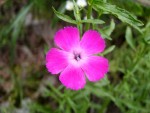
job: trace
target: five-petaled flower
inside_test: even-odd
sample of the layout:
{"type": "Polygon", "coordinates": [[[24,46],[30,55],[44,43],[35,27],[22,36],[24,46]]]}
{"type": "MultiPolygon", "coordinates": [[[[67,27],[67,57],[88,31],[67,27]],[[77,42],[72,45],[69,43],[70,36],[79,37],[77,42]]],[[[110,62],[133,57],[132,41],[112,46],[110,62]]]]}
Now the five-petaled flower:
{"type": "Polygon", "coordinates": [[[89,30],[84,33],[82,38],[80,41],[80,35],[79,30],[75,27],[66,27],[63,29],[59,30],[56,34],[54,38],[55,44],[60,48],[53,48],[48,51],[46,55],[46,66],[49,72],[53,73],[51,74],[56,74],[60,73],[59,79],[63,85],[70,89],[74,90],[78,90],[83,88],[85,86],[86,82],[86,77],[89,81],[94,82],[98,81],[103,78],[108,71],[109,67],[108,60],[105,58],[101,56],[96,56],[96,54],[103,51],[105,47],[105,42],[104,40],[98,32],[94,30],[89,30]]]}

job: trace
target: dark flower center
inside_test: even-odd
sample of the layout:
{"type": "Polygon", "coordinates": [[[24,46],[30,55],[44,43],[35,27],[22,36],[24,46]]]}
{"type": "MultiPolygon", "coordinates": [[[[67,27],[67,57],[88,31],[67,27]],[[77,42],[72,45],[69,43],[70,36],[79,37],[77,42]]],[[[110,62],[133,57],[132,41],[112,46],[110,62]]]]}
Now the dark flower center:
{"type": "Polygon", "coordinates": [[[78,53],[74,53],[74,58],[77,62],[78,61],[81,59],[81,55],[78,53]]]}

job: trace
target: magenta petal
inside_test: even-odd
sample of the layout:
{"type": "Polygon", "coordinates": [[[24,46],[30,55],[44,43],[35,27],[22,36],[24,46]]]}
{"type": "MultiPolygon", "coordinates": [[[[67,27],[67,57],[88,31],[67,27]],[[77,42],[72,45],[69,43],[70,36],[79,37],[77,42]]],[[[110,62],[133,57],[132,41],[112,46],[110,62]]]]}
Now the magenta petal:
{"type": "Polygon", "coordinates": [[[59,79],[62,83],[62,84],[68,88],[72,89],[73,90],[78,90],[83,88],[86,83],[85,76],[84,78],[84,73],[81,68],[77,67],[76,67],[69,65],[61,74],[59,77],[59,79]]]}
{"type": "Polygon", "coordinates": [[[54,48],[53,48],[47,52],[46,57],[46,66],[49,72],[51,72],[53,74],[57,74],[61,72],[63,69],[64,71],[65,66],[66,68],[68,64],[67,59],[67,52],[54,48]]]}
{"type": "Polygon", "coordinates": [[[89,31],[85,32],[80,43],[80,46],[89,54],[96,54],[103,51],[105,47],[105,41],[104,40],[98,32],[94,30],[87,30],[89,31]]]}
{"type": "Polygon", "coordinates": [[[79,31],[76,27],[66,27],[63,29],[59,30],[56,34],[54,38],[54,40],[57,46],[64,50],[68,51],[74,47],[74,46],[79,45],[80,36],[79,31]]]}
{"type": "Polygon", "coordinates": [[[91,56],[90,58],[89,56],[87,63],[86,62],[83,66],[82,64],[82,68],[86,74],[86,75],[89,80],[95,82],[93,81],[97,81],[103,78],[104,76],[108,71],[109,67],[108,60],[105,58],[97,56],[91,56]]]}

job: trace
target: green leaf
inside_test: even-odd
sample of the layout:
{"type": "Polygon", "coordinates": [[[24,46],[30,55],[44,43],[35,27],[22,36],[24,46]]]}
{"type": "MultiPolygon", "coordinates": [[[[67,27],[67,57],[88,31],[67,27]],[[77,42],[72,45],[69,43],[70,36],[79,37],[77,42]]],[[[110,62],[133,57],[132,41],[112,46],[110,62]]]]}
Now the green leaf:
{"type": "Polygon", "coordinates": [[[143,30],[143,35],[142,36],[147,44],[150,44],[150,31],[149,33],[150,29],[150,20],[146,25],[146,26],[143,30]]]}
{"type": "Polygon", "coordinates": [[[41,104],[34,102],[36,103],[31,103],[28,105],[31,112],[32,113],[47,113],[54,112],[51,107],[50,107],[46,105],[41,104]]]}
{"type": "Polygon", "coordinates": [[[70,17],[57,11],[52,7],[53,10],[57,17],[69,23],[76,24],[77,22],[70,17]]]}
{"type": "Polygon", "coordinates": [[[27,6],[22,8],[14,20],[14,21],[10,27],[9,31],[10,30],[14,28],[18,28],[17,27],[22,25],[25,20],[25,18],[27,14],[30,10],[33,5],[31,4],[27,6]]]}
{"type": "Polygon", "coordinates": [[[103,28],[103,32],[109,36],[110,36],[113,31],[115,28],[115,23],[113,19],[112,19],[110,23],[110,26],[106,26],[108,27],[103,28]]]}
{"type": "Polygon", "coordinates": [[[100,12],[102,10],[114,15],[123,22],[127,23],[136,29],[140,32],[141,32],[140,28],[137,26],[141,26],[144,24],[133,15],[129,12],[125,10],[114,5],[112,5],[108,3],[104,3],[104,2],[99,0],[95,0],[93,4],[93,8],[97,11],[100,12]]]}
{"type": "Polygon", "coordinates": [[[98,30],[101,34],[103,38],[105,38],[109,40],[112,40],[110,36],[105,33],[102,29],[98,29],[98,30]]]}
{"type": "MultiPolygon", "coordinates": [[[[63,13],[65,13],[66,9],[65,7],[66,3],[67,2],[65,2],[61,4],[58,9],[58,12],[63,13]]],[[[58,19],[56,15],[55,15],[52,20],[52,25],[51,23],[52,28],[54,28],[59,20],[59,17],[58,19]]]]}
{"type": "Polygon", "coordinates": [[[109,0],[109,2],[112,2],[110,3],[115,4],[121,8],[123,8],[127,10],[133,14],[140,16],[142,16],[143,12],[143,8],[139,3],[134,1],[135,0],[109,0]]]}
{"type": "Polygon", "coordinates": [[[11,45],[10,58],[11,62],[12,60],[11,64],[13,64],[14,59],[15,55],[16,44],[18,39],[20,36],[19,36],[21,33],[23,29],[24,23],[24,22],[26,18],[25,18],[28,13],[32,7],[33,5],[34,4],[30,4],[22,8],[15,18],[14,19],[12,23],[6,32],[7,32],[6,35],[10,33],[11,29],[13,31],[11,35],[12,35],[11,41],[11,45]]]}
{"type": "Polygon", "coordinates": [[[136,111],[140,111],[145,113],[148,112],[147,109],[146,109],[141,106],[140,105],[140,104],[130,99],[120,99],[116,100],[119,101],[124,105],[128,107],[128,108],[133,110],[136,111]]]}
{"type": "Polygon", "coordinates": [[[105,38],[109,40],[112,40],[110,36],[106,34],[103,30],[98,27],[96,27],[96,30],[98,30],[104,39],[105,38]]]}
{"type": "Polygon", "coordinates": [[[112,100],[113,101],[115,101],[115,99],[112,93],[112,92],[109,91],[103,88],[98,89],[100,88],[98,87],[92,86],[88,84],[87,84],[85,88],[87,90],[88,90],[93,94],[101,98],[101,97],[105,98],[105,97],[112,100]]]}
{"type": "Polygon", "coordinates": [[[70,106],[71,108],[72,106],[72,110],[73,109],[75,113],[77,113],[77,110],[75,109],[76,107],[76,105],[73,101],[73,100],[68,97],[67,100],[67,101],[70,106]]]}
{"type": "Polygon", "coordinates": [[[96,19],[87,19],[85,20],[81,20],[82,23],[88,23],[97,24],[101,24],[106,23],[102,20],[96,19]]]}
{"type": "Polygon", "coordinates": [[[127,27],[125,37],[127,42],[132,49],[135,50],[135,46],[132,34],[132,31],[130,27],[127,27]]]}
{"type": "Polygon", "coordinates": [[[105,50],[102,54],[103,55],[105,55],[111,52],[115,49],[115,45],[112,45],[112,46],[105,50]]]}

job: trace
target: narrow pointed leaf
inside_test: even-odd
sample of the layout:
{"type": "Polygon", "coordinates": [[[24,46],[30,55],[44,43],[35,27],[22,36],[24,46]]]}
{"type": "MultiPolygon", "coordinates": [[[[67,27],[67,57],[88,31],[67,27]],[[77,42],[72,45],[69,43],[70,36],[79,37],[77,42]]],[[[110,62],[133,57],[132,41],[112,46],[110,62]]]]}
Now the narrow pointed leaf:
{"type": "Polygon", "coordinates": [[[115,45],[112,45],[112,46],[105,50],[102,54],[103,55],[105,55],[111,52],[115,49],[115,45]]]}
{"type": "Polygon", "coordinates": [[[76,24],[76,21],[74,20],[70,17],[57,11],[52,7],[54,12],[58,18],[59,18],[69,23],[76,24]]]}
{"type": "Polygon", "coordinates": [[[111,35],[111,34],[115,28],[115,23],[113,19],[112,19],[110,23],[110,26],[105,27],[103,30],[103,32],[109,36],[111,35]]]}
{"type": "Polygon", "coordinates": [[[127,27],[125,37],[127,42],[132,49],[135,50],[135,46],[132,34],[132,31],[130,27],[127,27]]]}
{"type": "Polygon", "coordinates": [[[97,28],[98,32],[99,31],[103,38],[105,38],[109,40],[112,40],[110,36],[105,33],[102,29],[97,28]]]}
{"type": "Polygon", "coordinates": [[[140,28],[138,27],[141,26],[144,24],[133,15],[129,12],[124,9],[118,7],[114,5],[112,5],[108,3],[104,3],[104,2],[99,0],[95,0],[93,4],[93,8],[98,12],[100,12],[102,10],[114,15],[115,16],[123,22],[127,23],[136,29],[140,32],[141,32],[140,28]]]}
{"type": "Polygon", "coordinates": [[[88,19],[80,21],[83,23],[87,23],[98,24],[102,24],[106,23],[102,20],[96,19],[88,19]]]}

